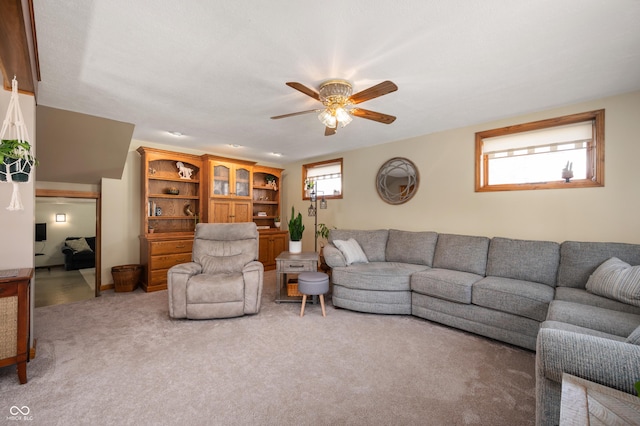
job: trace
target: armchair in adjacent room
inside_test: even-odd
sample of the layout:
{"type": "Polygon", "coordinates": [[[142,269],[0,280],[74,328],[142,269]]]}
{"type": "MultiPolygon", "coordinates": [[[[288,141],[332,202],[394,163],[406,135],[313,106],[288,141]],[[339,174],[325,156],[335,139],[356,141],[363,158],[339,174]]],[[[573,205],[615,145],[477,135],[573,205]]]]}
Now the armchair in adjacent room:
{"type": "Polygon", "coordinates": [[[264,267],[258,260],[259,236],[255,222],[226,224],[218,223],[201,223],[196,225],[192,257],[192,262],[176,265],[168,270],[168,280],[169,315],[173,318],[204,319],[235,317],[259,312],[262,296],[264,267]]]}

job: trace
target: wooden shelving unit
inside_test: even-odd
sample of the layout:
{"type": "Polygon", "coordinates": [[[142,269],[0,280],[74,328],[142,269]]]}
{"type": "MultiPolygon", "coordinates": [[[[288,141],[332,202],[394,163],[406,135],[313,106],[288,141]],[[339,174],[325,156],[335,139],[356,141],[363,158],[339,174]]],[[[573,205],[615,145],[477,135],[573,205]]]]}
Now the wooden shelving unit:
{"type": "Polygon", "coordinates": [[[173,265],[190,261],[195,226],[202,217],[202,187],[201,182],[202,158],[198,156],[144,147],[140,147],[138,151],[142,159],[141,174],[142,192],[141,203],[141,238],[140,261],[144,268],[142,287],[146,292],[167,289],[166,271],[173,265]],[[190,178],[180,177],[178,162],[190,170],[190,178]],[[172,190],[177,190],[177,194],[168,193],[172,190]]]}
{"type": "Polygon", "coordinates": [[[280,189],[282,169],[256,165],[253,170],[253,179],[252,183],[253,193],[253,207],[252,218],[259,228],[260,235],[259,250],[260,252],[259,259],[263,264],[266,270],[276,269],[276,257],[282,252],[288,250],[288,233],[275,226],[275,219],[280,217],[281,212],[280,209],[281,200],[280,195],[280,189]]]}

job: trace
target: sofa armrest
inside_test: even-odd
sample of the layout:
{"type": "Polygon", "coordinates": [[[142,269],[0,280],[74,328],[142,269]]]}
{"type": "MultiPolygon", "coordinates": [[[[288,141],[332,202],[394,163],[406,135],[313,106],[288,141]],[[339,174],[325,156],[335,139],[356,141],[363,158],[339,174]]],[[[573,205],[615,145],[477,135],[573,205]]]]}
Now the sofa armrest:
{"type": "Polygon", "coordinates": [[[245,288],[244,295],[244,314],[254,314],[259,312],[261,304],[261,299],[264,277],[264,267],[262,263],[258,261],[252,261],[245,265],[242,271],[245,288]]]}
{"type": "Polygon", "coordinates": [[[169,304],[169,313],[172,318],[187,318],[186,307],[187,303],[186,296],[186,287],[188,279],[202,272],[202,267],[199,263],[192,262],[185,263],[176,265],[170,268],[167,273],[167,280],[169,304]]]}
{"type": "Polygon", "coordinates": [[[323,247],[323,254],[325,262],[331,268],[347,266],[346,261],[341,251],[333,244],[329,243],[323,247]]]}
{"type": "Polygon", "coordinates": [[[562,373],[566,373],[628,393],[636,395],[634,383],[640,380],[640,346],[628,343],[557,329],[541,328],[537,338],[536,367],[536,424],[558,424],[560,411],[562,373]]]}

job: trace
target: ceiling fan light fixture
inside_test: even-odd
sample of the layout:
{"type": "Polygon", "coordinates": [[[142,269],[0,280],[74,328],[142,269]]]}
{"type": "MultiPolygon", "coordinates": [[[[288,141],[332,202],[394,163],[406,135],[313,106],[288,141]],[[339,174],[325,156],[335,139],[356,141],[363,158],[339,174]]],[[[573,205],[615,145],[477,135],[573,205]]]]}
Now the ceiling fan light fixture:
{"type": "Polygon", "coordinates": [[[341,126],[344,127],[351,122],[353,118],[351,116],[349,113],[346,109],[342,107],[339,107],[335,109],[335,115],[336,119],[341,126]]]}
{"type": "Polygon", "coordinates": [[[335,128],[337,124],[337,120],[330,109],[325,109],[318,115],[318,119],[327,127],[331,128],[335,128]]]}

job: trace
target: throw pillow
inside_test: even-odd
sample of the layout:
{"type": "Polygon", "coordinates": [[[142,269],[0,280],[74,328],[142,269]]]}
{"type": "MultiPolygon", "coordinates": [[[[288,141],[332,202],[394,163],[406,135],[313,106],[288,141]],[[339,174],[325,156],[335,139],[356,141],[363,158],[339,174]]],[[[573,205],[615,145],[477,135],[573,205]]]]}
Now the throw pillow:
{"type": "Polygon", "coordinates": [[[629,304],[640,306],[640,265],[636,266],[632,266],[616,257],[612,257],[600,265],[589,278],[586,285],[587,291],[595,294],[613,299],[629,304]]]}
{"type": "Polygon", "coordinates": [[[75,253],[87,251],[91,252],[92,250],[88,244],[85,238],[80,238],[78,239],[67,240],[66,239],[65,244],[72,249],[75,253]]]}
{"type": "Polygon", "coordinates": [[[333,243],[341,252],[345,258],[347,266],[354,263],[368,263],[368,260],[364,252],[356,240],[351,238],[347,240],[334,240],[333,243]]]}
{"type": "Polygon", "coordinates": [[[638,326],[628,337],[626,340],[626,343],[630,343],[636,345],[640,345],[640,326],[638,326]]]}
{"type": "Polygon", "coordinates": [[[246,253],[239,253],[241,254],[226,256],[212,256],[206,255],[202,256],[201,260],[204,274],[215,274],[228,273],[241,272],[244,266],[248,263],[254,260],[253,255],[246,253]]]}

